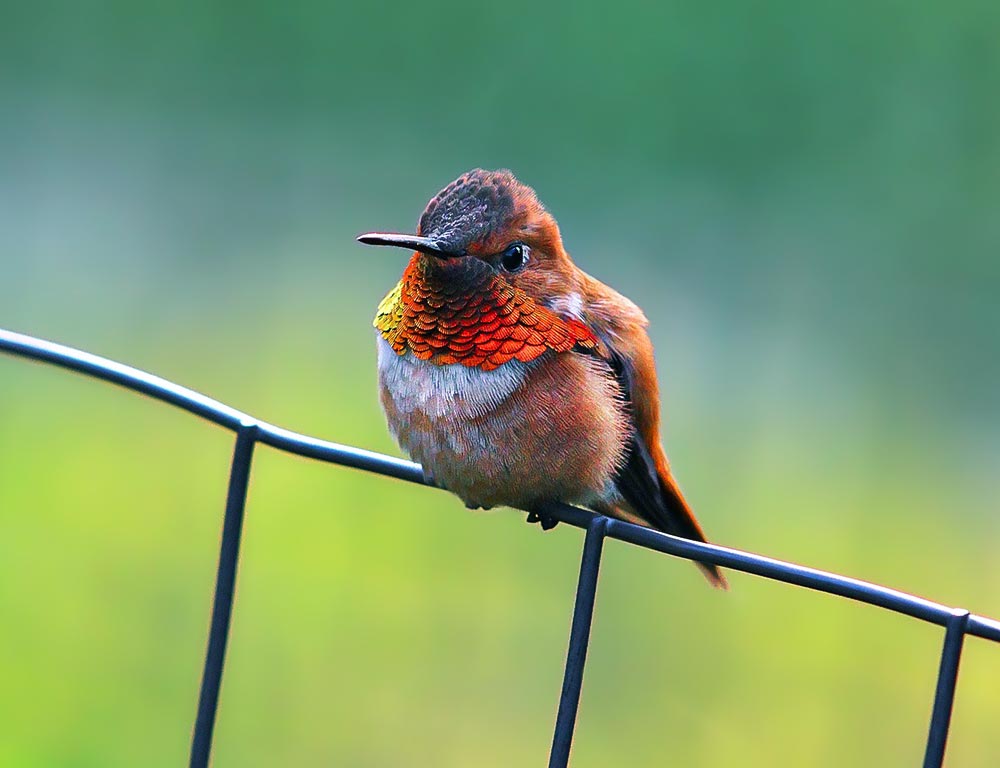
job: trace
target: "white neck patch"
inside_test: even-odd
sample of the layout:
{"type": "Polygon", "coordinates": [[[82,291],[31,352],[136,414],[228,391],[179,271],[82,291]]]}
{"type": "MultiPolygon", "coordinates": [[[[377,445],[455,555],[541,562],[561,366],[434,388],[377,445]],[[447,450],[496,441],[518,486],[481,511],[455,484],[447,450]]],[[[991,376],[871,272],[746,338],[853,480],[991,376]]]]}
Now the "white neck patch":
{"type": "Polygon", "coordinates": [[[561,296],[554,299],[548,303],[551,309],[561,315],[572,317],[578,320],[582,320],[583,306],[583,300],[581,294],[577,292],[573,292],[565,296],[561,296]]]}
{"type": "Polygon", "coordinates": [[[459,364],[439,365],[417,358],[409,351],[402,355],[397,354],[381,335],[377,334],[378,365],[380,382],[389,390],[397,408],[405,412],[420,411],[431,417],[442,417],[450,414],[460,418],[481,416],[496,408],[520,387],[530,369],[547,355],[528,363],[512,360],[491,371],[459,364]]]}

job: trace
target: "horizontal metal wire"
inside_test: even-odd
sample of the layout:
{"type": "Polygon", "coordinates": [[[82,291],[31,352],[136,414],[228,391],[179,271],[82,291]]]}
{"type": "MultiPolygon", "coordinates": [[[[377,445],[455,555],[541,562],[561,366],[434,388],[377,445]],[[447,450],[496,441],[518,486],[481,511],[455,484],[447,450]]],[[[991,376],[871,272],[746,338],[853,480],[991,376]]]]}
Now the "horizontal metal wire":
{"type": "MultiPolygon", "coordinates": [[[[283,451],[331,463],[368,471],[419,484],[430,485],[418,464],[389,456],[304,435],[259,420],[192,390],[135,368],[55,343],[0,329],[0,350],[60,366],[120,385],[181,408],[235,432],[245,425],[256,425],[260,442],[283,451]]],[[[607,536],[675,556],[709,563],[861,601],[943,626],[947,625],[955,609],[923,598],[860,580],[735,549],[680,538],[618,520],[608,520],[607,536]]],[[[594,513],[564,504],[550,504],[544,511],[553,518],[582,529],[587,528],[594,513]]],[[[1000,621],[972,614],[966,633],[1000,642],[1000,621]]]]}
{"type": "MultiPolygon", "coordinates": [[[[969,634],[1000,643],[1000,621],[868,582],[735,549],[680,538],[563,504],[549,504],[537,513],[588,531],[565,677],[550,766],[567,765],[594,605],[601,546],[605,536],[681,558],[701,561],[873,605],[947,628],[924,766],[928,768],[942,764],[963,636],[969,634]]],[[[231,478],[212,624],[191,762],[192,766],[207,765],[232,600],[240,532],[235,516],[241,520],[253,443],[258,442],[294,454],[420,484],[431,485],[415,463],[289,431],[256,418],[165,379],[101,357],[55,343],[0,329],[0,351],[41,361],[101,379],[174,405],[238,434],[231,478]]]]}

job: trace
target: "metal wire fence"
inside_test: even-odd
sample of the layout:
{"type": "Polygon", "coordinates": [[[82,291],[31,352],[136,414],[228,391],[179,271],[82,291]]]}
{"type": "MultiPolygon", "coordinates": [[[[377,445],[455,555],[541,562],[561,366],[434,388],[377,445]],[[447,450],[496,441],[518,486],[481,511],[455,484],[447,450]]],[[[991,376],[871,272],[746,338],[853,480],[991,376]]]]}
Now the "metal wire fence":
{"type": "MultiPolygon", "coordinates": [[[[867,582],[734,549],[686,540],[558,503],[532,512],[586,530],[563,683],[548,768],[565,768],[568,764],[587,653],[604,539],[611,538],[670,555],[705,562],[873,605],[945,628],[923,767],[939,768],[943,762],[964,639],[968,634],[1000,643],[1000,622],[867,582]]],[[[190,768],[205,768],[209,761],[230,624],[249,475],[255,446],[261,444],[306,457],[421,484],[429,484],[418,464],[296,433],[257,419],[196,392],[140,370],[66,346],[0,329],[0,351],[59,366],[110,382],[176,406],[236,433],[228,490],[209,635],[190,755],[190,768]]]]}

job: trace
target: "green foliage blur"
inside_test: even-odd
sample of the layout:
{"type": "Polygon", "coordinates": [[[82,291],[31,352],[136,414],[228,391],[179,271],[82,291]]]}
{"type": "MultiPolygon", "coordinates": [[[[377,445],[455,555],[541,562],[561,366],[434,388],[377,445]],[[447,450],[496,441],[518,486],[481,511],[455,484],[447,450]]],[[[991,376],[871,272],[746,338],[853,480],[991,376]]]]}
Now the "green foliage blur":
{"type": "MultiPolygon", "coordinates": [[[[540,192],[578,263],[646,308],[666,397],[665,442],[682,485],[714,540],[1000,615],[998,476],[1000,472],[1000,6],[994,2],[720,3],[148,3],[82,1],[5,6],[0,31],[0,326],[53,339],[153,371],[284,427],[394,453],[376,401],[372,314],[403,268],[404,254],[357,246],[353,236],[369,229],[408,230],[432,193],[469,167],[509,167],[540,192]]],[[[526,766],[543,764],[554,724],[582,534],[563,526],[545,535],[511,510],[471,514],[449,495],[260,449],[254,466],[229,661],[222,693],[215,766],[526,766]]],[[[173,409],[61,371],[0,357],[0,766],[178,766],[186,760],[207,625],[232,436],[173,409]]],[[[609,542],[572,762],[574,766],[906,766],[921,759],[942,632],[891,614],[732,573],[730,594],[713,592],[690,564],[609,542]]],[[[995,766],[1000,749],[1000,649],[968,641],[948,756],[955,767],[995,766]]]]}

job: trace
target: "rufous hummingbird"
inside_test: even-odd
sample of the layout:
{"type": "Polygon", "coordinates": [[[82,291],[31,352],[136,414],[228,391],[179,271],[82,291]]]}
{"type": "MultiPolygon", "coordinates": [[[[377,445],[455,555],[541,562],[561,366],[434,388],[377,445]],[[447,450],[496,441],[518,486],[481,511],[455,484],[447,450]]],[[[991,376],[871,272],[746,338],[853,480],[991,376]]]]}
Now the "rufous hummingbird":
{"type": "MultiPolygon", "coordinates": [[[[458,495],[471,508],[505,505],[531,511],[548,502],[564,502],[689,539],[705,541],[703,531],[675,481],[661,443],[658,385],[647,319],[636,304],[576,267],[564,248],[557,223],[529,187],[519,182],[509,170],[466,172],[431,199],[420,218],[416,235],[371,233],[357,237],[362,244],[404,247],[414,253],[399,282],[380,303],[376,318],[380,399],[393,437],[436,484],[458,495]]],[[[715,565],[698,563],[714,586],[726,587],[726,579],[715,565]]]]}

